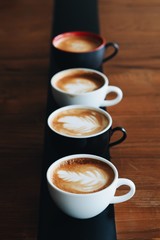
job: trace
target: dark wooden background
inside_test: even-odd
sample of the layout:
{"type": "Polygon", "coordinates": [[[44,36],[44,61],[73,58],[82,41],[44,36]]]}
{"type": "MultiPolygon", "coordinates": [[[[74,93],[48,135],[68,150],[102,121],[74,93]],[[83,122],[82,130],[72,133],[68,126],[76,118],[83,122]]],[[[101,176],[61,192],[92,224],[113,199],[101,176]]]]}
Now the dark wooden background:
{"type": "MultiPolygon", "coordinates": [[[[53,4],[51,0],[33,0],[11,1],[0,1],[0,188],[0,240],[35,240],[37,236],[41,174],[43,157],[44,137],[46,114],[47,94],[50,48],[50,42],[53,4]]],[[[120,48],[119,55],[103,66],[104,72],[109,78],[110,84],[119,86],[124,91],[124,97],[121,103],[107,109],[113,118],[113,126],[121,125],[127,129],[128,137],[124,143],[111,149],[112,162],[118,167],[120,176],[130,178],[136,183],[137,189],[136,195],[129,201],[115,206],[117,238],[123,240],[135,239],[140,240],[150,239],[155,240],[160,239],[160,132],[160,4],[159,0],[141,0],[137,1],[129,0],[99,0],[99,15],[101,35],[109,41],[119,42],[120,48]]],[[[117,193],[122,193],[126,189],[119,189],[117,193]]]]}

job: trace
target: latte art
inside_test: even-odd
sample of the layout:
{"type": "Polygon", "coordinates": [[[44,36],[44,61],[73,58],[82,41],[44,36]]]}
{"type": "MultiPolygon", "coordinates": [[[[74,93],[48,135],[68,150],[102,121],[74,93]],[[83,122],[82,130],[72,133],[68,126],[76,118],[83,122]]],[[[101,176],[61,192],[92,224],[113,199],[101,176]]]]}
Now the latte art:
{"type": "Polygon", "coordinates": [[[83,109],[70,109],[63,112],[62,112],[53,119],[52,126],[54,130],[64,135],[75,136],[89,136],[96,133],[100,132],[108,126],[108,119],[102,114],[98,112],[93,110],[83,109]]]}
{"type": "Polygon", "coordinates": [[[104,85],[104,82],[103,77],[95,73],[79,70],[76,71],[74,70],[71,71],[66,74],[66,75],[61,77],[55,84],[56,87],[65,92],[73,94],[80,94],[88,92],[91,92],[100,88],[104,85]]]}
{"type": "Polygon", "coordinates": [[[73,82],[71,82],[65,85],[64,90],[69,93],[73,93],[76,94],[88,92],[93,91],[95,88],[96,90],[96,85],[92,82],[86,81],[88,80],[81,81],[81,79],[77,79],[73,82]]]}
{"type": "Polygon", "coordinates": [[[92,81],[90,81],[86,79],[82,79],[78,78],[80,79],[75,79],[71,80],[67,83],[62,86],[61,89],[68,93],[79,94],[93,91],[93,90],[97,89],[97,85],[92,81]]]}
{"type": "Polygon", "coordinates": [[[98,124],[100,124],[96,118],[95,116],[77,117],[79,116],[66,116],[59,119],[59,123],[61,122],[63,126],[64,130],[65,128],[67,132],[73,132],[77,135],[86,135],[86,134],[91,132],[95,130],[95,127],[98,128],[102,127],[98,124]]]}
{"type": "Polygon", "coordinates": [[[107,180],[104,176],[102,171],[98,169],[94,169],[94,167],[92,170],[84,172],[76,172],[66,171],[62,170],[58,171],[58,176],[65,182],[69,182],[71,183],[71,187],[75,193],[76,190],[77,191],[90,192],[98,190],[106,184],[107,180]]]}
{"type": "Polygon", "coordinates": [[[90,193],[99,191],[110,185],[113,180],[114,176],[112,169],[106,164],[97,160],[84,158],[79,158],[81,159],[75,159],[69,160],[61,164],[55,169],[52,180],[55,185],[62,190],[74,193],[90,193]]]}
{"type": "Polygon", "coordinates": [[[91,51],[95,49],[101,45],[102,43],[101,39],[97,38],[94,38],[89,36],[77,35],[71,35],[73,34],[66,36],[62,37],[56,41],[54,43],[55,47],[62,50],[72,52],[86,52],[91,51]]]}

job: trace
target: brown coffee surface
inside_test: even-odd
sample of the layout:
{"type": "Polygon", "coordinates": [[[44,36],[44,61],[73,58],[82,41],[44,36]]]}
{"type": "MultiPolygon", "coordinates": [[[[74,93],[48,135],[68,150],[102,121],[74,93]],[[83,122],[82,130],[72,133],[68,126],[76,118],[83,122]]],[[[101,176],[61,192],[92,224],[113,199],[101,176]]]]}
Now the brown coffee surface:
{"type": "Polygon", "coordinates": [[[92,36],[75,35],[69,35],[61,38],[54,43],[55,47],[64,51],[73,52],[84,52],[91,51],[95,49],[101,45],[101,40],[96,38],[90,37],[92,36]]]}
{"type": "Polygon", "coordinates": [[[107,187],[113,182],[114,178],[114,173],[111,167],[107,164],[98,160],[87,158],[76,158],[74,159],[68,160],[62,163],[57,167],[55,168],[53,173],[52,180],[53,184],[55,185],[62,190],[65,191],[78,194],[84,193],[82,194],[97,192],[107,187]]]}
{"type": "Polygon", "coordinates": [[[54,130],[59,133],[63,135],[79,137],[77,136],[88,136],[96,134],[102,131],[108,126],[109,122],[106,116],[99,112],[94,110],[82,108],[72,108],[74,109],[70,109],[62,111],[56,115],[52,121],[51,125],[54,130]]]}
{"type": "Polygon", "coordinates": [[[103,77],[93,72],[89,72],[85,71],[77,70],[77,73],[76,71],[72,71],[63,76],[57,81],[56,82],[56,87],[63,91],[68,93],[79,94],[90,92],[94,91],[100,88],[104,85],[104,81],[103,77]]]}

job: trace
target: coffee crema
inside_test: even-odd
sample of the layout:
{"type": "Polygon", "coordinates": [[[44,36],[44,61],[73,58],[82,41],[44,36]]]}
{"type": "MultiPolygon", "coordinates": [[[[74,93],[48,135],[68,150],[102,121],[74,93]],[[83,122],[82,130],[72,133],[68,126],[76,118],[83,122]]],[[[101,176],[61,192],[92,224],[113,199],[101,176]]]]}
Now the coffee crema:
{"type": "Polygon", "coordinates": [[[74,109],[70,109],[62,111],[57,114],[56,114],[51,123],[51,127],[57,132],[63,135],[79,137],[77,136],[88,136],[96,134],[102,131],[108,126],[109,122],[109,121],[105,115],[97,111],[91,109],[79,108],[72,108],[74,109]]]}
{"type": "Polygon", "coordinates": [[[78,71],[77,69],[77,72],[75,71],[68,72],[65,76],[65,74],[56,81],[55,86],[61,90],[68,93],[75,94],[80,94],[94,91],[100,88],[104,85],[104,82],[103,77],[93,72],[82,71],[78,71]]]}
{"type": "Polygon", "coordinates": [[[59,188],[64,191],[65,191],[78,194],[84,194],[96,192],[106,188],[107,187],[113,182],[114,178],[114,173],[112,169],[109,165],[104,162],[99,161],[99,160],[87,158],[77,158],[73,159],[67,160],[61,163],[54,169],[52,177],[52,183],[59,188]]]}
{"type": "Polygon", "coordinates": [[[94,50],[99,47],[102,43],[101,39],[95,38],[91,36],[79,35],[66,35],[68,36],[64,36],[54,42],[54,46],[59,49],[64,51],[73,52],[86,52],[94,50]]]}

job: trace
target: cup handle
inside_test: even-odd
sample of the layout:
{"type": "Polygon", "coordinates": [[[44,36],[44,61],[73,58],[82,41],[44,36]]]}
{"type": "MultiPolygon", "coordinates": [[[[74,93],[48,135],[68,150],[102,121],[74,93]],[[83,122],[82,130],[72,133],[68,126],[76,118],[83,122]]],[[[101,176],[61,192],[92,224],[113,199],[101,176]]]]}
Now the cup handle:
{"type": "Polygon", "coordinates": [[[111,100],[104,100],[102,104],[101,103],[101,107],[107,107],[115,105],[121,101],[123,97],[123,93],[121,89],[119,87],[113,86],[108,86],[107,89],[106,96],[110,93],[116,93],[117,96],[113,99],[111,100]]]}
{"type": "Polygon", "coordinates": [[[135,185],[131,180],[124,178],[119,178],[118,181],[116,189],[123,185],[129,186],[130,187],[130,191],[129,189],[128,193],[125,194],[120,196],[114,196],[111,202],[111,204],[119,203],[124,202],[128,200],[133,197],[133,196],[135,193],[136,189],[135,185]]]}
{"type": "Polygon", "coordinates": [[[110,42],[105,45],[105,49],[106,49],[110,47],[111,48],[112,47],[114,51],[112,52],[114,53],[112,53],[108,56],[103,59],[103,62],[105,62],[111,59],[112,58],[118,53],[119,49],[119,45],[118,44],[113,42],[110,42]]]}
{"type": "Polygon", "coordinates": [[[110,143],[109,146],[110,147],[111,147],[118,144],[122,142],[127,138],[127,134],[126,130],[122,127],[116,127],[110,130],[113,132],[111,132],[111,136],[117,131],[123,132],[122,133],[122,134],[121,138],[115,141],[110,143]]]}

